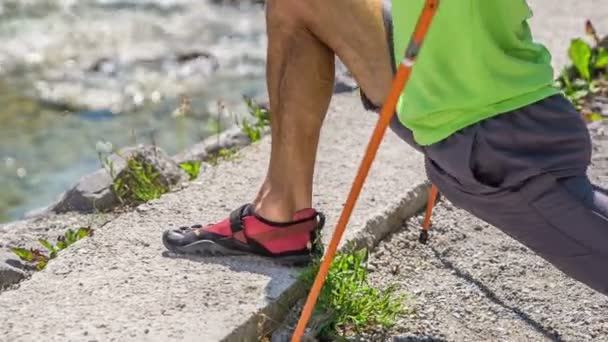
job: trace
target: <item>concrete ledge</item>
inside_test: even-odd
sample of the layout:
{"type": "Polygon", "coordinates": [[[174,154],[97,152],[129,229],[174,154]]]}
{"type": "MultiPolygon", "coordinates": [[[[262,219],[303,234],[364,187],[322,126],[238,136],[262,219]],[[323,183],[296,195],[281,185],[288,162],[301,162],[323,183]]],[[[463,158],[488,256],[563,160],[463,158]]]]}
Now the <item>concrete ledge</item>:
{"type": "MultiPolygon", "coordinates": [[[[291,305],[305,293],[297,285],[297,270],[282,267],[256,257],[222,258],[174,257],[166,256],[160,238],[162,231],[168,227],[215,221],[224,218],[230,210],[252,199],[265,174],[270,147],[268,137],[261,142],[245,148],[237,159],[206,170],[198,180],[179,192],[171,193],[136,210],[122,215],[108,224],[93,237],[79,242],[50,263],[44,271],[35,274],[18,288],[0,293],[0,337],[12,341],[50,340],[65,341],[254,341],[280,321],[291,305]]],[[[422,156],[389,132],[380,150],[352,217],[343,244],[351,241],[360,246],[373,246],[384,236],[400,226],[401,221],[424,207],[428,184],[424,173],[422,156]]],[[[323,238],[329,241],[376,120],[376,115],[362,110],[357,95],[335,95],[322,135],[315,178],[315,205],[329,217],[323,238]]]]}

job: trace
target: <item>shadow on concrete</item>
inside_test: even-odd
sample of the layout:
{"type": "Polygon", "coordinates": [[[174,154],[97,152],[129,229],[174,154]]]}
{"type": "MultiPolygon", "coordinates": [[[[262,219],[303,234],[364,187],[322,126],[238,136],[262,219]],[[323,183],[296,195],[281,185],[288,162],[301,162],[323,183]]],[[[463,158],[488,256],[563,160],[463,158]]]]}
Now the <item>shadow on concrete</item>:
{"type": "Polygon", "coordinates": [[[254,273],[268,277],[268,282],[263,290],[266,301],[264,307],[226,337],[223,341],[237,341],[248,340],[253,336],[270,336],[280,325],[296,301],[305,295],[304,288],[297,283],[298,272],[303,268],[288,267],[280,265],[262,257],[250,256],[228,256],[217,257],[180,254],[164,251],[162,255],[168,258],[183,259],[204,264],[213,264],[223,266],[234,272],[243,273],[254,273]]]}
{"type": "Polygon", "coordinates": [[[551,341],[559,342],[564,341],[557,332],[546,329],[542,324],[535,320],[525,312],[518,308],[507,304],[495,294],[496,293],[479,280],[475,278],[468,272],[457,267],[450,261],[443,257],[439,251],[432,247],[431,249],[438,260],[447,268],[453,271],[456,276],[478,287],[485,296],[493,302],[513,312],[527,324],[538,332],[542,334],[551,341]]]}

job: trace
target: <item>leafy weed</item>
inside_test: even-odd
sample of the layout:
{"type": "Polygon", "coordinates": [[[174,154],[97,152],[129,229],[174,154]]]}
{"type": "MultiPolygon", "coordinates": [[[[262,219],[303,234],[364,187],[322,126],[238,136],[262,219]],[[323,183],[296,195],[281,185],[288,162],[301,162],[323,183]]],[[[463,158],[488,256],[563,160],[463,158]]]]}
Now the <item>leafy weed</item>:
{"type": "Polygon", "coordinates": [[[49,261],[55,258],[59,252],[67,248],[76,242],[86,237],[93,235],[93,229],[89,227],[82,227],[75,230],[69,229],[61,236],[59,236],[55,245],[44,239],[39,239],[39,243],[49,252],[45,254],[42,250],[33,248],[32,249],[28,249],[16,247],[11,248],[12,252],[23,261],[34,266],[36,270],[41,270],[45,268],[49,261]]]}
{"type": "Polygon", "coordinates": [[[595,95],[599,93],[603,93],[608,94],[608,50],[600,44],[600,40],[591,22],[587,20],[586,27],[586,31],[593,39],[596,45],[592,46],[580,38],[573,39],[568,50],[568,55],[572,64],[563,69],[556,81],[556,84],[573,103],[582,111],[584,116],[587,121],[595,121],[603,119],[600,115],[584,107],[590,95],[595,95]]]}

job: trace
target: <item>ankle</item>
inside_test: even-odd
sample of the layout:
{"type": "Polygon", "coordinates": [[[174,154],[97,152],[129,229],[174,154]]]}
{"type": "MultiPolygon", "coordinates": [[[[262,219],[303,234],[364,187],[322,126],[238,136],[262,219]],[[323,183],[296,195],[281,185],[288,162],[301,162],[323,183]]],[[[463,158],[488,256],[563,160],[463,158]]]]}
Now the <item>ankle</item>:
{"type": "Polygon", "coordinates": [[[296,211],[293,206],[287,204],[289,201],[273,200],[266,199],[262,200],[253,202],[253,207],[256,214],[270,221],[277,222],[288,222],[292,220],[293,216],[296,211]]]}
{"type": "Polygon", "coordinates": [[[306,186],[303,190],[300,182],[292,183],[288,182],[285,184],[279,180],[273,178],[269,176],[263,184],[254,201],[252,202],[253,208],[258,215],[268,220],[276,222],[288,222],[292,221],[295,214],[300,210],[311,207],[311,191],[306,191],[306,186]]]}
{"type": "Polygon", "coordinates": [[[289,222],[293,220],[296,213],[304,209],[312,208],[311,207],[310,201],[296,201],[293,196],[289,196],[284,194],[267,193],[258,196],[252,204],[254,210],[256,214],[270,221],[277,222],[289,222]]]}

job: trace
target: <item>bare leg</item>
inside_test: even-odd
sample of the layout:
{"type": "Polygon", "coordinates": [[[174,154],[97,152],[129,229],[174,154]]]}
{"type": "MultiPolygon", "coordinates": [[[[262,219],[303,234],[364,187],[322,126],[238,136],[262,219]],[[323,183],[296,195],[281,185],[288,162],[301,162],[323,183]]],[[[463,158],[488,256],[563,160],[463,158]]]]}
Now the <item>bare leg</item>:
{"type": "Polygon", "coordinates": [[[289,221],[297,210],[311,207],[313,174],[320,131],[332,94],[334,78],[334,54],[338,55],[351,71],[364,91],[373,102],[381,103],[388,94],[392,77],[389,52],[382,16],[382,0],[306,0],[268,0],[267,5],[267,29],[269,45],[267,55],[267,79],[271,113],[272,147],[267,176],[254,202],[255,210],[262,216],[273,221],[289,221]]]}

